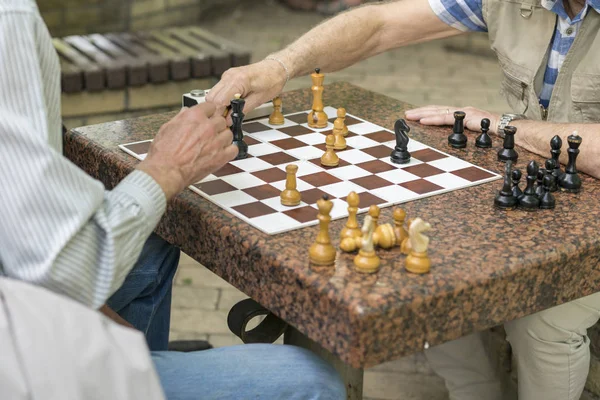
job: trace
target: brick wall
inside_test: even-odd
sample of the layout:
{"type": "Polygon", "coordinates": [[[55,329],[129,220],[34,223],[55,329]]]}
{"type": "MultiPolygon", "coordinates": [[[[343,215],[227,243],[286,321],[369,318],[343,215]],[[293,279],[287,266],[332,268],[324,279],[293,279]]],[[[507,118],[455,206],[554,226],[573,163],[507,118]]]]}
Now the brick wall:
{"type": "Polygon", "coordinates": [[[77,34],[112,32],[158,28],[166,26],[181,25],[188,25],[199,21],[202,15],[217,7],[223,7],[236,1],[234,0],[37,0],[38,5],[43,17],[53,36],[63,36],[77,34]]]}

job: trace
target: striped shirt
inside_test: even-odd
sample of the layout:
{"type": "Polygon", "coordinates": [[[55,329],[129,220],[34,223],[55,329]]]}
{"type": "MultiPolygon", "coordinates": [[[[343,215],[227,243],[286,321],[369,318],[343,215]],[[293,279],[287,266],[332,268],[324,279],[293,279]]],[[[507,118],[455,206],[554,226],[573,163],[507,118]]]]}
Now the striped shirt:
{"type": "MultiPolygon", "coordinates": [[[[600,13],[600,0],[587,0],[583,9],[572,19],[568,15],[561,0],[541,0],[542,7],[557,14],[557,21],[555,31],[550,45],[551,49],[544,75],[544,82],[540,93],[538,93],[540,104],[547,109],[558,74],[567,54],[573,43],[576,35],[580,29],[583,19],[591,7],[600,13]]],[[[429,4],[440,19],[447,24],[462,31],[470,31],[487,32],[487,27],[482,14],[482,0],[429,0],[429,4]]]]}
{"type": "Polygon", "coordinates": [[[0,276],[6,276],[43,286],[95,308],[100,307],[121,284],[137,259],[145,241],[155,227],[165,209],[165,196],[159,185],[148,175],[140,171],[133,172],[112,191],[106,191],[102,184],[88,176],[63,156],[60,101],[60,66],[47,29],[33,0],[0,0],[0,118],[0,276]]]}

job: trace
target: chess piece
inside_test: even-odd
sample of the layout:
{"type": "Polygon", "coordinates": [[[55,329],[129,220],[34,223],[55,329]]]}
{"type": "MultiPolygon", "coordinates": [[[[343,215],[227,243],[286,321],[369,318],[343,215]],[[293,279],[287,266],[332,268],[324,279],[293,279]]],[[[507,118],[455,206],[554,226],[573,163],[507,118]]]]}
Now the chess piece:
{"type": "Polygon", "coordinates": [[[336,251],[331,243],[328,230],[331,219],[330,213],[333,206],[333,204],[326,195],[322,198],[317,201],[319,226],[319,232],[315,241],[309,249],[309,254],[310,262],[319,266],[328,266],[334,264],[336,256],[336,251]]]}
{"type": "Polygon", "coordinates": [[[579,136],[576,131],[566,139],[570,148],[567,149],[568,155],[568,163],[565,169],[565,173],[560,176],[558,183],[559,187],[564,191],[574,193],[578,193],[581,189],[582,183],[576,167],[576,159],[580,151],[579,147],[583,139],[579,136]]]}
{"type": "Polygon", "coordinates": [[[327,116],[323,109],[323,89],[324,75],[320,73],[320,69],[316,68],[314,73],[311,74],[312,84],[313,82],[312,88],[313,100],[312,111],[309,113],[307,118],[308,126],[312,128],[326,128],[328,121],[327,116]]]}
{"type": "Polygon", "coordinates": [[[517,204],[517,198],[513,194],[511,184],[511,177],[512,161],[509,160],[505,166],[505,170],[503,184],[501,191],[497,194],[494,200],[494,205],[499,208],[504,209],[514,209],[517,204]]]}
{"type": "Polygon", "coordinates": [[[506,162],[511,159],[515,164],[518,159],[518,153],[514,149],[515,142],[514,141],[514,136],[517,131],[516,127],[512,126],[506,126],[504,129],[504,135],[503,148],[498,151],[498,160],[501,161],[506,162]]]}
{"type": "Polygon", "coordinates": [[[539,168],[537,175],[537,177],[535,193],[540,199],[543,193],[543,187],[542,183],[545,175],[546,175],[546,170],[543,168],[539,168]]]}
{"type": "Polygon", "coordinates": [[[396,145],[394,149],[391,154],[391,162],[398,164],[405,164],[411,161],[411,155],[407,148],[409,141],[408,132],[410,131],[410,127],[406,123],[404,119],[398,119],[395,124],[394,128],[396,139],[396,145]]]}
{"type": "Polygon", "coordinates": [[[345,137],[347,136],[349,132],[347,127],[345,123],[346,113],[346,112],[345,108],[338,108],[337,111],[337,117],[334,122],[334,129],[341,129],[342,131],[343,136],[345,137]]]}
{"type": "Polygon", "coordinates": [[[521,171],[518,169],[514,169],[512,172],[512,190],[513,196],[519,200],[523,196],[523,192],[520,188],[519,186],[522,175],[521,171]]]}
{"type": "Polygon", "coordinates": [[[408,272],[419,274],[424,274],[430,271],[431,264],[427,252],[429,242],[429,238],[422,233],[431,230],[431,226],[429,223],[425,223],[422,219],[416,218],[411,224],[409,231],[409,235],[411,243],[411,250],[405,261],[405,267],[408,272]]]}
{"type": "Polygon", "coordinates": [[[465,148],[467,145],[467,137],[464,133],[464,120],[466,115],[465,112],[460,111],[456,111],[454,114],[455,121],[454,123],[453,132],[448,138],[448,142],[451,147],[456,148],[465,148]]]}
{"type": "Polygon", "coordinates": [[[245,114],[243,113],[243,109],[245,104],[245,100],[241,98],[241,94],[236,94],[234,99],[230,103],[232,111],[231,115],[232,121],[232,125],[231,129],[233,136],[233,142],[238,148],[238,154],[235,159],[238,160],[247,158],[248,154],[248,146],[244,141],[244,137],[242,129],[242,125],[245,114]]]}
{"type": "Polygon", "coordinates": [[[294,164],[290,164],[286,166],[286,174],[287,172],[285,189],[280,193],[281,204],[285,206],[296,206],[300,204],[301,200],[301,193],[297,190],[296,179],[296,174],[298,170],[298,166],[294,164]]]}
{"type": "Polygon", "coordinates": [[[489,129],[490,125],[490,120],[486,118],[485,118],[481,120],[481,133],[476,139],[475,146],[481,148],[488,148],[492,147],[492,142],[491,138],[488,134],[489,129]]]}
{"type": "Polygon", "coordinates": [[[373,240],[374,226],[371,215],[367,215],[365,218],[362,229],[362,245],[357,256],[354,259],[354,264],[358,272],[371,274],[378,271],[380,263],[380,259],[375,253],[373,240]]]}
{"type": "Polygon", "coordinates": [[[378,222],[380,213],[380,210],[378,206],[376,205],[371,205],[369,208],[368,215],[370,215],[372,219],[374,227],[374,231],[378,226],[378,222]]]}
{"type": "Polygon", "coordinates": [[[535,210],[539,208],[539,200],[535,193],[535,189],[534,186],[539,168],[538,164],[534,161],[531,161],[527,167],[527,174],[526,178],[527,182],[527,185],[522,196],[519,201],[519,206],[525,210],[530,211],[535,210]]]}
{"type": "Polygon", "coordinates": [[[403,240],[408,237],[408,233],[404,227],[404,221],[406,217],[406,212],[400,208],[396,208],[393,213],[394,225],[394,229],[397,240],[397,245],[401,245],[403,240]]]}
{"type": "Polygon", "coordinates": [[[555,197],[551,192],[550,189],[555,181],[555,177],[550,173],[546,173],[543,179],[543,193],[540,197],[540,209],[554,209],[556,204],[555,197]]]}
{"type": "MultiPolygon", "coordinates": [[[[385,249],[390,249],[398,244],[397,238],[394,229],[391,224],[382,224],[376,228],[373,234],[373,244],[378,247],[385,249]]],[[[361,248],[365,239],[361,235],[356,237],[346,237],[341,240],[340,245],[341,250],[348,253],[353,252],[361,248]]],[[[370,221],[373,221],[372,217],[370,221]]]]}
{"type": "Polygon", "coordinates": [[[551,157],[556,163],[556,168],[551,172],[556,178],[556,183],[563,173],[561,169],[559,158],[561,153],[561,148],[563,143],[561,137],[556,135],[550,140],[551,150],[551,157]]]}
{"type": "Polygon", "coordinates": [[[278,96],[273,99],[273,106],[274,108],[272,113],[270,114],[268,122],[272,125],[280,125],[284,124],[284,116],[282,112],[282,101],[280,97],[278,96]]]}
{"type": "Polygon", "coordinates": [[[345,226],[342,230],[340,235],[342,239],[346,238],[361,237],[361,230],[358,224],[357,218],[357,214],[359,207],[360,200],[359,195],[355,192],[351,192],[348,196],[346,200],[348,204],[348,214],[349,214],[347,222],[345,226]]]}
{"type": "MultiPolygon", "coordinates": [[[[557,178],[554,174],[554,173],[557,169],[556,162],[555,160],[551,158],[552,159],[547,159],[545,163],[545,168],[548,174],[551,174],[554,178],[550,187],[550,192],[554,192],[558,191],[557,178]]],[[[559,171],[560,173],[560,169],[558,169],[559,171]]]]}
{"type": "Polygon", "coordinates": [[[334,149],[337,150],[342,150],[346,149],[347,146],[346,141],[343,135],[343,129],[339,127],[335,128],[335,124],[332,132],[334,136],[335,141],[334,142],[334,149]]]}
{"type": "Polygon", "coordinates": [[[411,246],[410,239],[410,227],[413,221],[413,219],[408,219],[407,224],[407,226],[409,233],[406,237],[401,243],[401,253],[407,255],[410,253],[411,246]]]}
{"type": "Polygon", "coordinates": [[[321,156],[321,165],[329,167],[334,167],[339,165],[339,158],[334,151],[334,146],[335,140],[334,136],[331,134],[326,136],[326,149],[325,153],[321,156]]]}

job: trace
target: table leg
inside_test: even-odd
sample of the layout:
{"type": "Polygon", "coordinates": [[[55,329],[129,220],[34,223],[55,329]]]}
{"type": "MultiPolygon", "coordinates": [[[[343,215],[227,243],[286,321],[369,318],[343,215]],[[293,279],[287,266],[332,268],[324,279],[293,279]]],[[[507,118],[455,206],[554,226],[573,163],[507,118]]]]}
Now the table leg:
{"type": "Polygon", "coordinates": [[[363,384],[363,376],[364,372],[362,368],[354,368],[343,362],[339,358],[289,325],[284,336],[284,343],[304,348],[310,350],[334,366],[341,376],[347,388],[347,400],[362,400],[363,384]]]}

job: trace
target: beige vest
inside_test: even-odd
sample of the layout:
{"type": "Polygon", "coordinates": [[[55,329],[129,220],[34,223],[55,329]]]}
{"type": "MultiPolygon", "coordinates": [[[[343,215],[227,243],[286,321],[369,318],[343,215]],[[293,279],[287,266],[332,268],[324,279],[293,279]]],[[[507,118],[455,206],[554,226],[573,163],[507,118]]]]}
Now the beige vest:
{"type": "MultiPolygon", "coordinates": [[[[528,118],[538,120],[544,119],[538,98],[542,85],[545,70],[550,51],[550,46],[557,21],[556,14],[543,8],[538,0],[483,0],[483,15],[488,28],[491,47],[496,53],[504,75],[501,90],[514,112],[520,114],[525,114],[528,118]]],[[[594,9],[590,8],[581,25],[571,48],[560,70],[552,95],[545,120],[556,122],[589,123],[600,121],[600,16],[594,9]]]]}

